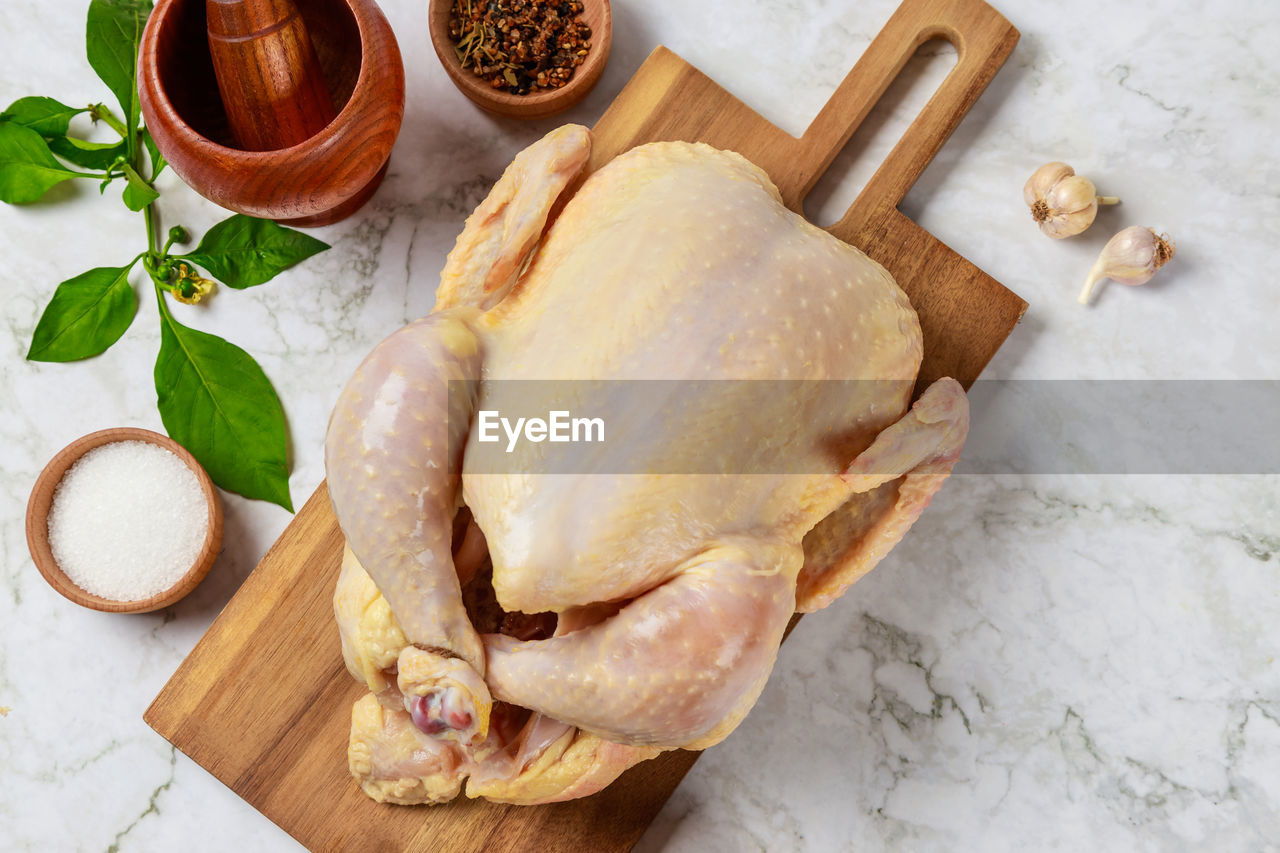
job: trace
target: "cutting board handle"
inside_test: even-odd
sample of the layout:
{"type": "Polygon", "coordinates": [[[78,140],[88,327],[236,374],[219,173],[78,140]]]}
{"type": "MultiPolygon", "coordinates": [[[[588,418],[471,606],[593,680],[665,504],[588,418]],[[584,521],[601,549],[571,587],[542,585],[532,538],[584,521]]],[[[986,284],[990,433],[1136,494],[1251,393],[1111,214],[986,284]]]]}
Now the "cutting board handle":
{"type": "Polygon", "coordinates": [[[798,195],[787,202],[796,209],[919,47],[931,38],[942,37],[953,44],[958,54],[957,63],[865,187],[844,218],[829,229],[838,236],[868,214],[898,205],[993,77],[1018,40],[1018,31],[996,10],[981,0],[905,0],[835,91],[800,140],[806,180],[798,189],[798,195]]]}

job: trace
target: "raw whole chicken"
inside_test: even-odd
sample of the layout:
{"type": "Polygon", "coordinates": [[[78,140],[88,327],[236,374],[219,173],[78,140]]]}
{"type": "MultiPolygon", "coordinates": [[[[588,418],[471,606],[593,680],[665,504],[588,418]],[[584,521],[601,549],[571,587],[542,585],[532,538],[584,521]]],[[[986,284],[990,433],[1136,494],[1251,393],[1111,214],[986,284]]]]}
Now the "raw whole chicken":
{"type": "Polygon", "coordinates": [[[883,267],[785,208],[767,174],[737,154],[679,141],[643,145],[621,155],[586,179],[562,208],[557,201],[585,170],[592,138],[585,128],[566,125],[520,153],[468,221],[446,263],[432,313],[389,336],[368,356],[342,391],[327,432],[326,461],[330,497],[348,546],[334,602],[348,669],[371,690],[353,709],[348,761],[365,792],[381,802],[442,802],[460,794],[513,803],[551,802],[593,794],[633,764],[671,748],[708,748],[734,730],[762,691],[792,613],[826,606],[889,551],[923,510],[958,458],[969,424],[966,398],[955,380],[939,379],[910,404],[923,349],[919,321],[907,298],[883,267]],[[607,410],[607,443],[575,447],[581,467],[568,471],[546,467],[547,444],[524,442],[498,471],[482,463],[475,412],[504,409],[517,389],[548,412],[595,403],[607,410]],[[669,398],[655,415],[653,395],[625,393],[633,380],[666,380],[669,398]]]}

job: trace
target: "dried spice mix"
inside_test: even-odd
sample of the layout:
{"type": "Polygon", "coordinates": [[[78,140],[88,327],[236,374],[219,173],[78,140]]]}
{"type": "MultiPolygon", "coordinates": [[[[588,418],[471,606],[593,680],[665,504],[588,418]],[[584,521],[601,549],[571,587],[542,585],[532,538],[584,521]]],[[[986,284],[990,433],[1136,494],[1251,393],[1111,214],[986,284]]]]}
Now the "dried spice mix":
{"type": "Polygon", "coordinates": [[[583,62],[590,48],[591,28],[579,19],[584,7],[578,0],[454,0],[449,17],[449,29],[460,64],[495,88],[519,95],[562,87],[570,80],[576,67],[583,62]]]}

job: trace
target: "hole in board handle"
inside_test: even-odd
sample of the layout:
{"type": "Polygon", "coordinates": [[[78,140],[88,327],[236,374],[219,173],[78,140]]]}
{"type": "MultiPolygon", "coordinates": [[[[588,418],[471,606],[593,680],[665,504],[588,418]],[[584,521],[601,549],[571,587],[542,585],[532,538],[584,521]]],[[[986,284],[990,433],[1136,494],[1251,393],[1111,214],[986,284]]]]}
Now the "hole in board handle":
{"type": "Polygon", "coordinates": [[[943,36],[934,36],[920,45],[804,200],[803,207],[805,217],[820,227],[828,227],[841,219],[914,120],[957,64],[958,54],[954,45],[943,36]]]}

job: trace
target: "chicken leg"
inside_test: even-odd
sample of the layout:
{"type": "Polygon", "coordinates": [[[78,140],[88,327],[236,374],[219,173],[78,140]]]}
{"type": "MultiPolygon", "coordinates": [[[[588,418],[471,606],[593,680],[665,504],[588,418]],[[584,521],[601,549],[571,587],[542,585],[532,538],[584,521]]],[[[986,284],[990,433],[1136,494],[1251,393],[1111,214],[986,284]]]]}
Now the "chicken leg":
{"type": "Polygon", "coordinates": [[[794,581],[803,556],[798,547],[766,546],[755,540],[717,545],[686,562],[673,579],[636,599],[606,621],[563,636],[525,643],[502,635],[485,635],[489,687],[495,697],[539,712],[622,744],[702,749],[719,741],[731,731],[754,703],[772,668],[785,627],[794,609],[794,581]]]}
{"type": "Polygon", "coordinates": [[[401,652],[399,686],[415,724],[427,734],[479,743],[486,736],[491,700],[483,680],[485,661],[480,639],[467,617],[451,549],[452,523],[457,507],[462,455],[470,429],[482,362],[481,346],[473,330],[476,318],[507,295],[539,237],[557,197],[585,166],[590,150],[590,132],[579,126],[565,126],[521,152],[467,223],[445,267],[434,312],[388,337],[362,363],[338,399],[326,439],[326,469],[334,511],[351,549],[383,593],[413,647],[401,652]]]}

